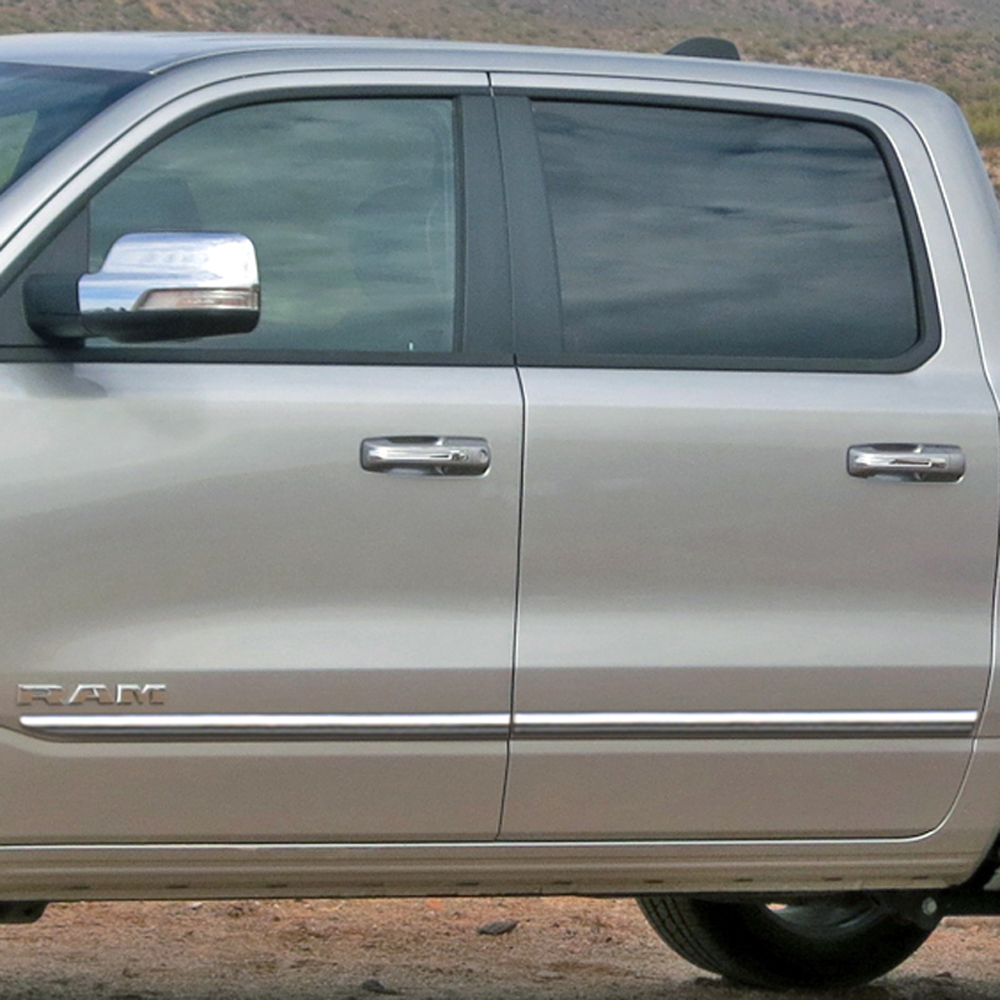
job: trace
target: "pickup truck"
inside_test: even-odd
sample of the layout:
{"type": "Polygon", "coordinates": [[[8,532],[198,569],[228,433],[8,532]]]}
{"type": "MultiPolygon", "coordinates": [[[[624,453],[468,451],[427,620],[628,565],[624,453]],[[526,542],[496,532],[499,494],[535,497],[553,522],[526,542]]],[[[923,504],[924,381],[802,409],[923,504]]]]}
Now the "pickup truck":
{"type": "Polygon", "coordinates": [[[52,899],[497,894],[635,895],[658,934],[691,961],[755,986],[834,986],[866,981],[902,962],[947,914],[1000,913],[1000,710],[996,642],[1000,440],[1000,217],[976,147],[958,108],[940,92],[913,83],[735,61],[724,46],[695,43],[667,56],[317,37],[104,34],[8,37],[0,43],[0,918],[28,922],[52,899]]]}

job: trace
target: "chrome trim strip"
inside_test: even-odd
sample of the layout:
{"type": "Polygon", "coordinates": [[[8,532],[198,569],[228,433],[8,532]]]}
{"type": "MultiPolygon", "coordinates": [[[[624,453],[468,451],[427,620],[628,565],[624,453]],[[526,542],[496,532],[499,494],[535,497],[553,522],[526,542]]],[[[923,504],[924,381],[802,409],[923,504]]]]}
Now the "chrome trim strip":
{"type": "Polygon", "coordinates": [[[515,713],[512,730],[506,713],[402,714],[162,714],[22,715],[18,721],[31,735],[70,740],[305,740],[398,741],[505,740],[511,733],[514,738],[544,740],[595,739],[710,739],[971,737],[978,721],[978,711],[722,712],[515,713]]]}
{"type": "Polygon", "coordinates": [[[514,737],[536,739],[580,739],[707,738],[754,739],[769,738],[970,737],[978,721],[978,711],[964,711],[713,712],[539,713],[515,713],[513,731],[514,737]]]}
{"type": "Polygon", "coordinates": [[[267,740],[286,739],[325,740],[507,740],[510,721],[507,713],[385,715],[351,714],[143,714],[73,715],[21,715],[20,724],[34,735],[66,739],[185,740],[267,740]]]}
{"type": "MultiPolygon", "coordinates": [[[[443,849],[456,852],[470,849],[489,853],[545,851],[584,853],[606,849],[656,852],[666,848],[676,848],[685,851],[695,848],[739,848],[744,847],[769,848],[779,852],[798,847],[890,846],[916,844],[927,841],[940,832],[940,826],[919,834],[881,837],[861,836],[842,838],[820,837],[813,839],[798,837],[768,839],[762,838],[685,840],[681,839],[630,840],[620,839],[570,841],[549,840],[527,841],[510,840],[476,841],[308,842],[243,841],[222,843],[209,841],[146,843],[118,843],[0,844],[0,857],[25,853],[56,854],[63,852],[100,853],[161,853],[198,851],[214,854],[231,854],[234,860],[246,860],[247,856],[275,853],[309,852],[314,853],[373,854],[425,850],[436,854],[443,849]]],[[[927,864],[923,859],[911,859],[916,864],[927,864]]],[[[966,869],[969,863],[963,858],[962,864],[966,869]]]]}

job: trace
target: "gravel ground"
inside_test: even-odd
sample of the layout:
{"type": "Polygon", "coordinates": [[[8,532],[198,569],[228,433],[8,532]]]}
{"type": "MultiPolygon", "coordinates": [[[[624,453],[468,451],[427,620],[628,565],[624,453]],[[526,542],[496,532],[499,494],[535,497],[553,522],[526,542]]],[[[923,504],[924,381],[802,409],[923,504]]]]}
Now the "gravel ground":
{"type": "MultiPolygon", "coordinates": [[[[773,996],[801,1000],[806,994],[768,994],[731,988],[674,956],[652,933],[631,901],[555,898],[445,899],[318,901],[268,901],[56,904],[34,925],[0,928],[5,950],[0,969],[0,997],[29,1000],[370,1000],[381,995],[423,1000],[733,1000],[773,996]],[[479,927],[499,921],[518,921],[514,929],[497,937],[478,933],[479,927]]],[[[950,917],[919,953],[893,974],[867,987],[837,995],[852,1000],[992,1000],[1000,999],[1000,920],[950,917]]]]}

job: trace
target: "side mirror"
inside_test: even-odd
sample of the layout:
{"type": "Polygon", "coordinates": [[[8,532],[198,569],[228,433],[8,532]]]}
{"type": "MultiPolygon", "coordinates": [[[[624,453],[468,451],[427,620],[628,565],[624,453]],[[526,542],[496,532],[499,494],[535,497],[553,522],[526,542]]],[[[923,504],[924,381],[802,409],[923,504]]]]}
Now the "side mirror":
{"type": "Polygon", "coordinates": [[[63,341],[105,336],[125,344],[198,338],[251,332],[260,318],[260,290],[256,252],[250,239],[238,233],[139,233],[122,236],[112,246],[99,273],[79,277],[66,275],[32,275],[24,284],[25,313],[32,330],[45,339],[63,341]]]}

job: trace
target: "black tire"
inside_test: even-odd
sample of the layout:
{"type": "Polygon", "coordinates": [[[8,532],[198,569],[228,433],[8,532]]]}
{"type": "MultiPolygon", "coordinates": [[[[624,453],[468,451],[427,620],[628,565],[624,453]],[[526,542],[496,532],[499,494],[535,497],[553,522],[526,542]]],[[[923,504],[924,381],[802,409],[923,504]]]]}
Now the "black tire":
{"type": "Polygon", "coordinates": [[[894,968],[918,949],[932,931],[900,918],[870,895],[850,894],[779,905],[753,901],[723,902],[701,898],[664,895],[637,897],[637,902],[657,934],[687,961],[742,985],[767,989],[835,989],[864,984],[894,968]]]}

